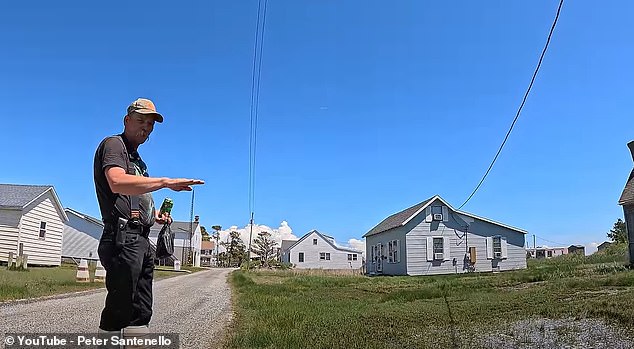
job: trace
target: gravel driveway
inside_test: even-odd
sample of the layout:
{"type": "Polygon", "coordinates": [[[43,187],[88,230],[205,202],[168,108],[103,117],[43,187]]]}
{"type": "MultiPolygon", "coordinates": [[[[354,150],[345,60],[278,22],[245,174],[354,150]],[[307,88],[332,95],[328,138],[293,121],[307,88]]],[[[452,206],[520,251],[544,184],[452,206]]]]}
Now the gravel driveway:
{"type": "MultiPolygon", "coordinates": [[[[161,280],[154,282],[154,312],[150,327],[153,333],[180,333],[181,348],[219,348],[224,330],[232,318],[230,297],[231,293],[226,280],[228,273],[233,269],[214,269],[161,280]]],[[[102,290],[30,302],[7,303],[0,306],[1,336],[8,332],[85,333],[97,333],[100,313],[104,304],[106,292],[102,290]]],[[[4,347],[4,343],[0,340],[0,347],[4,347]]]]}

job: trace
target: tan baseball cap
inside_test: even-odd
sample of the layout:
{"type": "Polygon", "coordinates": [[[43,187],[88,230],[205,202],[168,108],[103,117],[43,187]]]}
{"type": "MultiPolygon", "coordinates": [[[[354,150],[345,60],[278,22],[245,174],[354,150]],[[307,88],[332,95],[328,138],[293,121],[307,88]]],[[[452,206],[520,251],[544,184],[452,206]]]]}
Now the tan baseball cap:
{"type": "Polygon", "coordinates": [[[163,116],[157,112],[154,104],[151,100],[143,98],[139,98],[133,102],[128,106],[127,110],[127,114],[129,115],[134,112],[141,114],[150,114],[154,115],[157,122],[162,123],[163,121],[163,116]]]}

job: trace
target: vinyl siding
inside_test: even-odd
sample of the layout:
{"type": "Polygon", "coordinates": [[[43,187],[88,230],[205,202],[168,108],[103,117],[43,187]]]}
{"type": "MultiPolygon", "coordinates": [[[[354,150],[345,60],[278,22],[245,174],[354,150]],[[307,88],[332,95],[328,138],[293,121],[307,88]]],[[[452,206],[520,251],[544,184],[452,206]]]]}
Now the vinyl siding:
{"type": "Polygon", "coordinates": [[[12,252],[16,255],[18,251],[18,241],[19,223],[21,214],[21,210],[9,209],[0,209],[0,261],[7,262],[9,253],[12,252]]]}
{"type": "Polygon", "coordinates": [[[476,257],[475,272],[501,271],[526,268],[526,254],[524,246],[524,234],[501,226],[449,211],[449,218],[446,222],[440,221],[426,222],[424,212],[409,223],[414,225],[407,234],[406,242],[407,250],[407,274],[412,275],[427,275],[461,273],[468,271],[468,265],[465,259],[469,247],[476,247],[476,257]],[[428,237],[445,237],[449,243],[449,256],[441,260],[428,260],[427,251],[428,237]],[[501,259],[487,258],[487,237],[499,236],[506,238],[507,258],[501,259]],[[468,234],[464,232],[468,223],[468,234]]]}
{"type": "Polygon", "coordinates": [[[499,225],[454,212],[437,199],[429,206],[443,206],[443,221],[426,221],[427,212],[424,210],[410,220],[403,226],[366,237],[367,273],[376,273],[376,262],[372,260],[372,246],[380,242],[383,246],[383,253],[387,257],[388,251],[388,241],[393,240],[399,240],[401,255],[400,263],[388,263],[388,258],[383,258],[383,271],[378,274],[391,275],[426,275],[463,273],[469,271],[469,264],[466,258],[469,247],[476,247],[476,258],[475,271],[481,272],[492,271],[501,271],[526,268],[525,234],[499,225]],[[507,258],[487,258],[487,239],[494,236],[502,236],[506,241],[507,258]],[[449,246],[441,261],[428,257],[428,238],[439,237],[443,238],[443,246],[449,246]]]}
{"type": "Polygon", "coordinates": [[[59,208],[55,205],[53,197],[50,191],[49,191],[23,209],[24,213],[21,220],[21,228],[19,242],[23,244],[23,253],[29,256],[29,264],[42,265],[57,266],[61,265],[62,238],[62,234],[64,227],[63,217],[59,208]],[[40,223],[42,221],[46,222],[46,234],[44,239],[39,239],[40,223]]]}
{"type": "Polygon", "coordinates": [[[317,233],[312,233],[290,249],[288,253],[290,263],[294,264],[297,269],[335,269],[339,270],[344,269],[359,269],[362,265],[362,255],[361,251],[357,252],[357,261],[348,261],[347,257],[349,253],[353,252],[342,251],[334,248],[323,239],[317,233]],[[330,253],[330,260],[320,260],[320,253],[330,253]],[[299,262],[299,253],[304,252],[304,262],[299,262]],[[317,239],[317,245],[313,245],[313,239],[317,239]]]}
{"type": "Polygon", "coordinates": [[[372,275],[376,274],[389,275],[407,275],[407,261],[406,248],[407,244],[406,239],[406,227],[399,227],[379,234],[371,235],[366,238],[366,272],[372,275]],[[400,258],[400,262],[389,263],[388,250],[389,242],[397,239],[400,258]],[[378,259],[378,255],[372,260],[372,246],[375,246],[380,243],[383,245],[383,255],[380,262],[378,259]],[[381,271],[378,270],[378,263],[381,263],[381,271]]]}

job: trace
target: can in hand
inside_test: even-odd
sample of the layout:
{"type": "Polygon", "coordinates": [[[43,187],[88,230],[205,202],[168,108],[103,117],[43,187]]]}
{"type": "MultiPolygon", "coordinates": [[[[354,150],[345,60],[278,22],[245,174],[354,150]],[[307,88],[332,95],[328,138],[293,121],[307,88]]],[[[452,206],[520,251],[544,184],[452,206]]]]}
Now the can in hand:
{"type": "Polygon", "coordinates": [[[171,214],[171,211],[173,207],[173,200],[170,198],[165,198],[161,206],[159,213],[159,215],[161,215],[165,213],[171,214]]]}

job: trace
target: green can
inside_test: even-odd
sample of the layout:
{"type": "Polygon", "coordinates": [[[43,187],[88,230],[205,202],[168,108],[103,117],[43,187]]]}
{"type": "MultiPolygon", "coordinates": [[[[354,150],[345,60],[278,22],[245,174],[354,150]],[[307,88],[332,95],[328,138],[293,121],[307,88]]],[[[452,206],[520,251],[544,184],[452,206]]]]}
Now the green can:
{"type": "Polygon", "coordinates": [[[166,213],[171,214],[171,211],[173,207],[173,200],[170,198],[165,198],[161,206],[159,213],[160,214],[166,213]]]}

